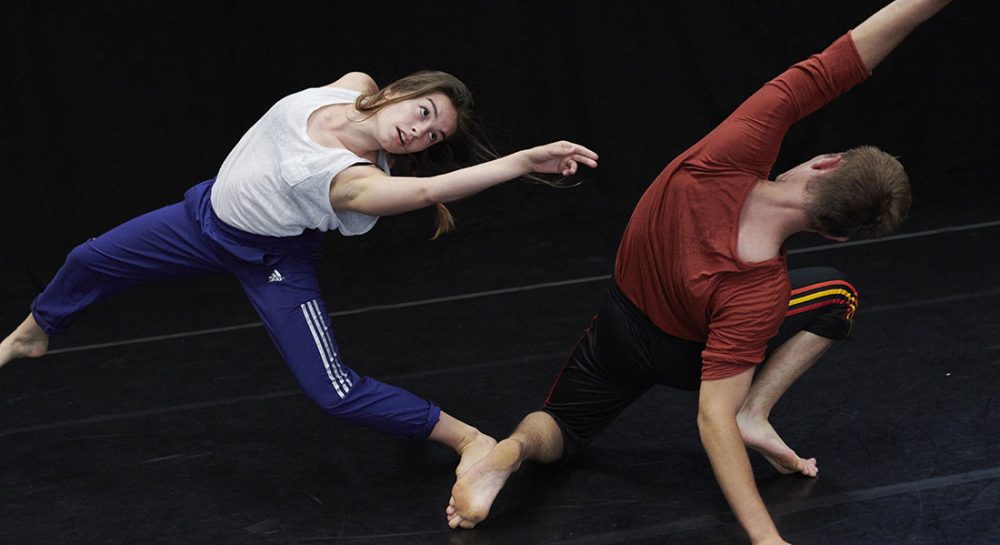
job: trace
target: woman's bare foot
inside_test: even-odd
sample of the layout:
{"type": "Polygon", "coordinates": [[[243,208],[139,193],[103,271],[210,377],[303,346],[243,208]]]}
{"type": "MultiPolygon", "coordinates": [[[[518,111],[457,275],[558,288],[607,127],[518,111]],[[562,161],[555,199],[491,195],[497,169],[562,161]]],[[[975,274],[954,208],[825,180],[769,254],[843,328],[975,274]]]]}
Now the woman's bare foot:
{"type": "Polygon", "coordinates": [[[496,444],[496,440],[490,436],[442,411],[441,411],[438,421],[432,430],[429,439],[446,445],[453,449],[461,458],[456,470],[456,475],[460,475],[485,456],[496,444]]]}
{"type": "Polygon", "coordinates": [[[766,417],[754,416],[742,411],[737,416],[738,425],[744,443],[758,452],[781,474],[791,474],[800,473],[805,476],[814,477],[819,473],[815,458],[804,459],[800,457],[789,447],[783,441],[770,424],[766,417]]]}
{"type": "Polygon", "coordinates": [[[497,445],[497,441],[493,437],[477,431],[472,437],[467,438],[460,444],[456,450],[460,456],[460,462],[457,467],[455,473],[458,478],[470,468],[486,456],[497,445]]]}
{"type": "Polygon", "coordinates": [[[0,367],[14,359],[26,357],[33,358],[39,357],[47,353],[49,337],[36,322],[30,314],[21,324],[0,343],[0,367]]]}
{"type": "Polygon", "coordinates": [[[460,475],[452,491],[452,496],[446,511],[449,527],[454,528],[472,528],[487,517],[494,501],[512,473],[520,466],[521,446],[516,440],[506,439],[499,443],[482,459],[460,475]]]}

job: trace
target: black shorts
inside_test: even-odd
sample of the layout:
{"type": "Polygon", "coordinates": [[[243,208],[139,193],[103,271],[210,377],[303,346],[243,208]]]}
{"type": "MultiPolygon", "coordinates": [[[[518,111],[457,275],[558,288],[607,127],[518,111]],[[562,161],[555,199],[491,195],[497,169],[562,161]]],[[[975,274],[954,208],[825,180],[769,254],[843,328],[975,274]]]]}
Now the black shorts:
{"type": "MultiPolygon", "coordinates": [[[[612,280],[604,302],[556,378],[542,409],[554,418],[562,431],[564,442],[564,455],[576,455],[623,410],[655,383],[686,390],[698,390],[701,380],[701,354],[706,344],[678,338],[663,332],[629,301],[612,280]]],[[[857,305],[857,292],[839,271],[825,266],[788,271],[792,287],[788,311],[778,333],[768,344],[769,353],[800,331],[808,331],[833,340],[849,338],[857,305]]]]}

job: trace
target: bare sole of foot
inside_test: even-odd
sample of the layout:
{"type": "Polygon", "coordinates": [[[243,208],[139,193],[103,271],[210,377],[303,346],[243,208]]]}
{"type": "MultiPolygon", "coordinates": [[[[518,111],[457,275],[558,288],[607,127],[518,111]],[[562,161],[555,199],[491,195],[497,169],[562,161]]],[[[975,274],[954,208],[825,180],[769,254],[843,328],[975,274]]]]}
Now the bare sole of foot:
{"type": "Polygon", "coordinates": [[[487,517],[496,497],[519,464],[520,448],[515,441],[506,440],[497,444],[487,455],[461,475],[454,486],[446,513],[450,528],[472,528],[487,517]]]}
{"type": "Polygon", "coordinates": [[[497,445],[497,441],[493,437],[481,433],[471,442],[462,448],[460,455],[460,461],[456,469],[456,476],[460,477],[470,468],[482,459],[497,445]]]}

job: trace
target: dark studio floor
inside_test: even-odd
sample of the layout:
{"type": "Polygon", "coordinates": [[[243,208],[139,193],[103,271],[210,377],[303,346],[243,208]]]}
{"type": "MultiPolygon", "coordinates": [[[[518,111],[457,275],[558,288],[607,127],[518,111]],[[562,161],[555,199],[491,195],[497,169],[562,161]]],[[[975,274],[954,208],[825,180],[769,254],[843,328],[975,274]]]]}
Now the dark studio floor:
{"type": "MultiPolygon", "coordinates": [[[[524,467],[499,497],[490,518],[473,531],[450,531],[443,514],[453,480],[454,456],[442,445],[399,441],[328,418],[302,395],[236,287],[225,278],[142,287],[100,304],[68,335],[53,342],[54,353],[40,360],[15,362],[0,371],[0,543],[537,544],[738,544],[746,541],[718,489],[697,436],[695,393],[655,388],[626,412],[580,459],[561,467],[524,467]]],[[[771,418],[793,448],[819,459],[819,479],[778,476],[759,456],[751,456],[761,491],[786,539],[797,544],[1000,544],[1000,327],[997,267],[1000,262],[1000,226],[985,206],[978,213],[917,215],[900,238],[827,248],[819,238],[791,243],[790,265],[831,264],[849,273],[863,295],[855,339],[839,344],[783,398],[771,418]]],[[[545,396],[552,378],[600,300],[624,219],[583,225],[553,222],[513,231],[455,235],[443,242],[357,251],[346,271],[332,264],[324,272],[328,307],[347,363],[360,371],[410,389],[493,435],[504,435],[545,396]]],[[[24,316],[4,316],[7,331],[24,316]]]]}

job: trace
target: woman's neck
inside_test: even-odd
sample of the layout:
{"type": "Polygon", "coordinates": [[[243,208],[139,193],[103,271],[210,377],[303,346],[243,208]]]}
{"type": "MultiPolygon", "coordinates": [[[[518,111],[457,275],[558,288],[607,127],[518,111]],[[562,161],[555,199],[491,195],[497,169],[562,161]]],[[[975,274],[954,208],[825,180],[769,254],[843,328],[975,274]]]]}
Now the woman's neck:
{"type": "Polygon", "coordinates": [[[355,109],[352,104],[335,104],[320,108],[310,116],[308,123],[308,133],[311,139],[320,145],[326,147],[344,148],[359,156],[374,161],[381,149],[373,134],[375,123],[374,116],[366,117],[355,109]]]}

